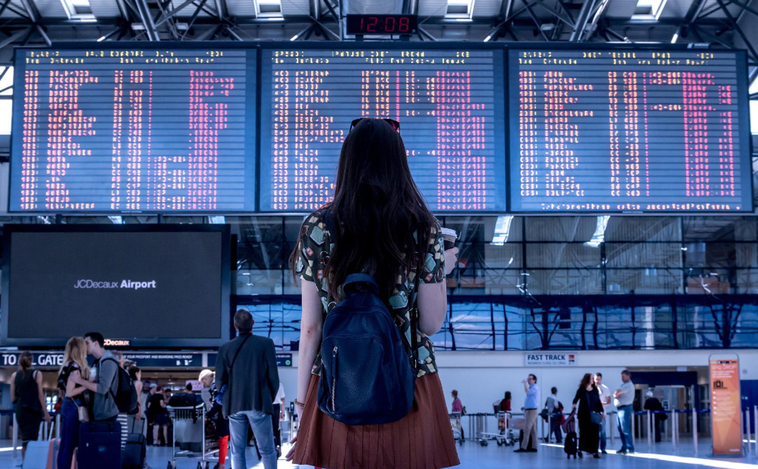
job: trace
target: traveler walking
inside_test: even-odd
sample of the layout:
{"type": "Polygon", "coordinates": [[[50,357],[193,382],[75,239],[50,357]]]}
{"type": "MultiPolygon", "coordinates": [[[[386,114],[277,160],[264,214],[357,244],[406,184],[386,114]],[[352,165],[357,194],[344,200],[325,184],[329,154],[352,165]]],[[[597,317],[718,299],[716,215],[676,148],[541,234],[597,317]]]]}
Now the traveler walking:
{"type": "Polygon", "coordinates": [[[540,400],[540,391],[537,382],[537,376],[530,373],[527,379],[522,381],[526,395],[524,406],[521,408],[524,412],[525,422],[523,432],[523,438],[521,442],[520,448],[514,451],[518,453],[525,452],[537,452],[537,423],[538,412],[537,408],[540,400]],[[531,439],[532,448],[529,450],[529,443],[531,439]]]}
{"type": "Polygon", "coordinates": [[[155,382],[150,385],[150,395],[147,402],[147,409],[148,419],[152,422],[153,430],[153,445],[156,446],[168,445],[168,419],[167,400],[159,387],[155,382]],[[163,437],[163,444],[160,443],[159,436],[161,429],[163,437]]]}
{"type": "Polygon", "coordinates": [[[226,459],[228,451],[229,437],[229,422],[223,415],[219,391],[216,386],[215,373],[209,369],[205,369],[200,374],[199,379],[205,387],[210,389],[210,396],[207,417],[214,424],[215,432],[219,448],[219,453],[218,462],[213,469],[221,469],[225,468],[226,459]]]}
{"type": "Polygon", "coordinates": [[[456,413],[461,414],[463,411],[463,406],[461,401],[458,396],[458,391],[453,389],[452,394],[453,400],[451,409],[451,413],[456,413]]]}
{"type": "Polygon", "coordinates": [[[239,333],[238,337],[223,345],[219,351],[216,373],[217,386],[226,386],[223,396],[223,414],[229,418],[231,447],[232,469],[247,469],[246,451],[248,436],[248,429],[252,428],[265,469],[274,469],[278,465],[271,416],[273,412],[273,401],[279,387],[279,381],[274,342],[269,338],[253,336],[252,331],[254,322],[251,313],[242,309],[237,311],[234,317],[234,327],[239,333]]]}
{"type": "Polygon", "coordinates": [[[79,443],[79,434],[81,422],[80,417],[89,420],[89,415],[86,388],[76,385],[71,376],[75,375],[83,377],[86,381],[89,377],[89,367],[87,361],[87,348],[84,339],[80,337],[72,337],[67,343],[64,351],[63,364],[59,371],[57,387],[63,394],[61,409],[61,437],[60,446],[57,458],[57,468],[62,469],[70,469],[72,462],[72,456],[79,443]]]}
{"type": "Polygon", "coordinates": [[[627,369],[621,372],[622,385],[613,393],[614,403],[618,412],[618,427],[622,445],[621,449],[617,451],[617,454],[623,454],[634,453],[634,448],[633,435],[631,429],[631,421],[633,417],[633,406],[635,390],[634,385],[631,380],[631,374],[627,369]]]}
{"type": "Polygon", "coordinates": [[[609,411],[611,408],[611,394],[609,389],[606,385],[602,384],[602,375],[599,371],[594,377],[596,387],[597,387],[603,409],[604,418],[599,427],[599,440],[600,452],[603,454],[607,454],[606,448],[607,446],[606,427],[607,423],[606,423],[609,418],[609,411]]]}
{"type": "Polygon", "coordinates": [[[562,444],[562,434],[560,426],[563,420],[563,407],[557,397],[557,387],[551,387],[551,395],[546,399],[545,408],[548,412],[550,429],[550,434],[555,435],[556,443],[558,444],[562,444]]]}
{"type": "Polygon", "coordinates": [[[33,357],[30,352],[23,352],[19,358],[20,369],[12,374],[10,380],[12,401],[15,406],[15,414],[20,436],[22,443],[22,458],[26,453],[26,449],[29,441],[37,440],[42,419],[49,423],[51,418],[47,410],[43,389],[43,380],[42,373],[32,367],[33,357]]]}
{"type": "Polygon", "coordinates": [[[445,251],[441,228],[428,209],[412,177],[398,123],[388,119],[356,119],[342,146],[333,202],[307,216],[290,260],[294,274],[300,276],[303,301],[296,406],[301,422],[297,442],[287,458],[299,464],[331,468],[435,469],[459,464],[430,336],[438,332],[445,318],[447,299],[445,277],[455,266],[456,247],[445,251]],[[338,312],[351,310],[365,316],[367,324],[350,323],[352,342],[340,340],[332,326],[350,321],[338,312]],[[363,385],[373,379],[384,381],[397,401],[404,403],[389,411],[388,396],[378,396],[363,385]],[[385,343],[394,358],[389,366],[398,377],[392,378],[379,366],[378,343],[385,343]],[[358,394],[346,375],[337,376],[338,370],[349,371],[368,378],[355,384],[362,387],[358,394]],[[360,330],[370,331],[371,341],[360,340],[360,330]],[[344,350],[360,350],[364,353],[339,353],[339,340],[344,350]],[[357,298],[364,298],[373,306],[359,305],[357,298]],[[319,352],[329,347],[327,356],[319,352]]]}
{"type": "MultiPolygon", "coordinates": [[[[665,410],[660,401],[655,397],[651,389],[646,394],[647,398],[644,405],[644,410],[649,410],[652,412],[661,412],[665,410]]],[[[668,416],[664,413],[652,413],[654,424],[654,436],[656,444],[661,442],[661,423],[667,420],[668,416]]]]}
{"type": "Polygon", "coordinates": [[[142,397],[143,384],[141,380],[141,371],[137,366],[133,365],[128,369],[131,378],[135,386],[138,398],[138,407],[127,415],[127,434],[137,433],[141,433],[146,436],[147,434],[147,426],[145,423],[145,411],[142,397]]]}
{"type": "Polygon", "coordinates": [[[599,443],[599,431],[598,427],[600,420],[603,416],[603,408],[600,402],[600,396],[597,387],[595,386],[592,374],[586,373],[582,379],[573,400],[573,409],[577,411],[577,415],[579,423],[579,457],[582,458],[582,452],[592,454],[594,458],[600,459],[601,457],[598,451],[599,443]]]}

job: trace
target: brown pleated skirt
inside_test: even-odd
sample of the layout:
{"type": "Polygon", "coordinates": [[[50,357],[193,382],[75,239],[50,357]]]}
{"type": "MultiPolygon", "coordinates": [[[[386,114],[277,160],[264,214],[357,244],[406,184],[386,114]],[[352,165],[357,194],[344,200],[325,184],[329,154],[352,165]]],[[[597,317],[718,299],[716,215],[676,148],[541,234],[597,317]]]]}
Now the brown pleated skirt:
{"type": "Polygon", "coordinates": [[[441,383],[436,372],[417,379],[415,383],[415,401],[409,414],[401,420],[387,424],[352,426],[341,423],[321,412],[317,404],[319,376],[313,376],[310,382],[295,448],[294,463],[310,465],[328,469],[437,469],[455,466],[460,464],[456,449],[441,383]]]}

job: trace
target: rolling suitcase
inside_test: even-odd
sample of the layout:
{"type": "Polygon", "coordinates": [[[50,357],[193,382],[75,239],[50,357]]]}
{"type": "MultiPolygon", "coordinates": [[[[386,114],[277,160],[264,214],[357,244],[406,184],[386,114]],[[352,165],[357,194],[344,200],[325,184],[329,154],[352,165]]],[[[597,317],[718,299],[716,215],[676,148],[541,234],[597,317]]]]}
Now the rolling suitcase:
{"type": "Polygon", "coordinates": [[[140,432],[136,433],[131,433],[127,435],[127,441],[122,454],[122,469],[141,469],[145,466],[146,452],[146,439],[143,433],[145,423],[145,419],[143,418],[140,432]]]}
{"type": "Polygon", "coordinates": [[[40,431],[40,439],[35,441],[28,441],[23,463],[23,467],[27,469],[55,469],[55,462],[57,458],[57,454],[60,444],[60,439],[52,439],[53,426],[51,423],[49,432],[46,439],[41,428],[40,431]]]}
{"type": "Polygon", "coordinates": [[[80,434],[78,450],[78,469],[121,469],[121,431],[119,422],[83,422],[80,427],[80,434]]]}
{"type": "Polygon", "coordinates": [[[567,459],[571,459],[572,454],[576,460],[577,456],[578,450],[577,440],[577,436],[576,432],[570,432],[565,435],[564,451],[567,455],[567,459]]]}

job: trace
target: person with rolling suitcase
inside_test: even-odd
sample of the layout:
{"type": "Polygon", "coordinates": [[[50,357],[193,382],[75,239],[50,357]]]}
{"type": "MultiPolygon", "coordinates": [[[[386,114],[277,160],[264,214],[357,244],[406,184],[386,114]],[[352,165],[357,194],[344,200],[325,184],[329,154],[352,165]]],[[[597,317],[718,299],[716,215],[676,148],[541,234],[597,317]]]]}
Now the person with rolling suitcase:
{"type": "Polygon", "coordinates": [[[95,361],[90,373],[90,380],[86,380],[79,376],[74,375],[69,378],[76,384],[84,387],[93,393],[92,421],[82,423],[80,427],[78,454],[78,469],[121,469],[121,428],[117,419],[120,412],[116,399],[122,395],[120,388],[120,368],[117,358],[104,348],[104,337],[99,333],[86,333],[85,338],[88,353],[94,357],[95,361]]]}

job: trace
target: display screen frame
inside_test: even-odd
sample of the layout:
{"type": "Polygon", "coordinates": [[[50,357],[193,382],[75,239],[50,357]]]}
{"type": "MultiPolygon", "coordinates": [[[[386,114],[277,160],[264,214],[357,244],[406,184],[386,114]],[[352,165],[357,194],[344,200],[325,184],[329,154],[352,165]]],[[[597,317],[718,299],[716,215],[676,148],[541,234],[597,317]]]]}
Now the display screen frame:
{"type": "MultiPolygon", "coordinates": [[[[417,32],[418,24],[418,15],[390,14],[348,14],[346,24],[346,33],[349,35],[410,35],[417,32]],[[398,31],[387,31],[384,27],[390,18],[393,18],[398,24],[402,19],[407,18],[409,22],[409,26],[408,31],[404,32],[398,31]],[[373,19],[377,19],[376,26],[382,25],[382,30],[370,31],[366,29],[361,29],[360,20],[373,19]]],[[[363,25],[367,27],[370,25],[363,25]]]]}
{"type": "Polygon", "coordinates": [[[12,263],[12,239],[14,234],[21,233],[216,233],[221,234],[220,295],[220,336],[216,338],[135,337],[105,337],[109,339],[128,341],[128,347],[148,347],[156,349],[177,348],[200,348],[217,347],[229,341],[231,337],[231,236],[231,225],[170,224],[162,225],[126,225],[88,224],[66,225],[28,225],[10,224],[4,226],[2,231],[3,241],[2,272],[2,295],[0,305],[3,317],[0,323],[0,346],[37,347],[64,347],[68,338],[52,338],[48,337],[28,338],[9,337],[9,312],[12,263]]]}
{"type": "Polygon", "coordinates": [[[722,210],[640,211],[609,210],[605,211],[545,211],[518,209],[513,207],[514,193],[521,188],[511,184],[512,177],[516,177],[511,171],[513,158],[518,158],[518,154],[513,153],[512,137],[518,134],[518,117],[511,114],[510,87],[506,90],[508,103],[507,118],[507,141],[506,162],[508,169],[507,173],[508,213],[516,215],[564,216],[585,215],[589,216],[602,215],[643,215],[648,216],[663,215],[706,215],[737,216],[755,213],[755,205],[753,175],[751,156],[753,150],[748,95],[748,57],[745,49],[713,49],[706,47],[694,47],[690,44],[632,44],[628,45],[606,44],[593,44],[589,47],[580,47],[570,43],[524,43],[507,47],[506,68],[506,83],[510,83],[510,68],[512,59],[522,51],[572,51],[603,52],[613,51],[630,52],[640,51],[681,52],[710,52],[718,54],[734,54],[737,68],[737,98],[741,122],[739,126],[741,147],[745,149],[739,156],[742,172],[740,183],[744,191],[750,195],[748,204],[739,210],[726,211],[722,210]]]}
{"type": "MultiPolygon", "coordinates": [[[[503,136],[496,136],[495,151],[499,153],[501,159],[504,163],[504,167],[500,169],[504,178],[501,183],[506,184],[508,180],[508,125],[509,127],[507,82],[508,72],[508,65],[507,48],[504,44],[490,43],[447,42],[430,43],[402,42],[387,43],[383,42],[352,42],[340,43],[338,47],[330,43],[312,42],[268,42],[260,45],[261,51],[258,55],[260,65],[258,69],[260,76],[258,82],[260,108],[263,108],[263,101],[265,97],[264,89],[271,77],[264,77],[263,72],[269,68],[263,62],[267,56],[267,52],[278,50],[370,50],[378,49],[393,50],[490,50],[502,53],[502,76],[495,75],[494,87],[502,92],[502,101],[499,105],[503,108],[503,136]],[[503,146],[502,150],[497,148],[498,137],[503,146]]],[[[494,215],[501,215],[507,212],[509,194],[506,186],[503,200],[496,201],[504,208],[500,210],[482,210],[472,211],[450,210],[432,210],[433,213],[443,216],[454,216],[475,215],[479,216],[494,215]]],[[[311,211],[286,210],[288,211],[263,210],[261,205],[262,195],[261,181],[257,180],[256,185],[258,192],[256,214],[271,216],[306,215],[311,211]]],[[[262,161],[261,150],[262,138],[258,138],[257,142],[259,149],[257,162],[258,166],[257,174],[262,177],[260,167],[262,161]]],[[[258,118],[261,134],[265,131],[262,111],[258,118]]]]}
{"type": "Polygon", "coordinates": [[[247,214],[254,213],[258,206],[258,167],[259,111],[260,48],[257,43],[230,41],[217,41],[177,42],[167,43],[147,42],[138,44],[127,42],[79,42],[64,41],[53,43],[51,47],[44,49],[32,46],[17,46],[13,48],[14,82],[16,86],[12,101],[12,116],[10,142],[9,171],[9,182],[7,188],[7,212],[12,214],[39,215],[61,214],[98,216],[111,215],[202,215],[247,214]],[[251,131],[245,134],[245,148],[253,147],[252,156],[246,160],[245,194],[252,199],[249,204],[253,210],[122,210],[18,210],[13,208],[13,189],[20,185],[14,179],[14,159],[19,158],[14,152],[15,146],[14,138],[23,138],[15,132],[23,127],[24,85],[24,67],[17,66],[22,59],[20,52],[26,51],[57,50],[133,50],[137,49],[154,51],[159,50],[216,49],[240,49],[254,52],[254,57],[246,64],[246,103],[245,118],[251,131]]]}

